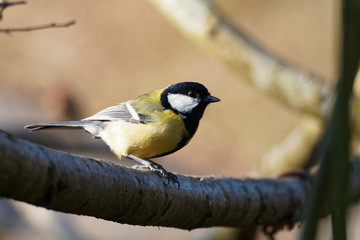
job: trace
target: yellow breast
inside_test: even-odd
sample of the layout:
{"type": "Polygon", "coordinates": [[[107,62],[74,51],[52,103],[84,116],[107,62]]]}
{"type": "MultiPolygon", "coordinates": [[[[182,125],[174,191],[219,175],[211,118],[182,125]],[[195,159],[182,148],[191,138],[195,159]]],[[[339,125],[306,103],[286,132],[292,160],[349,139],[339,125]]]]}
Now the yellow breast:
{"type": "Polygon", "coordinates": [[[142,124],[131,123],[120,120],[111,122],[106,128],[101,138],[108,144],[110,148],[118,157],[130,154],[146,159],[166,153],[174,150],[177,146],[188,133],[187,132],[183,121],[180,116],[169,110],[158,111],[153,114],[154,118],[153,122],[142,124]]]}

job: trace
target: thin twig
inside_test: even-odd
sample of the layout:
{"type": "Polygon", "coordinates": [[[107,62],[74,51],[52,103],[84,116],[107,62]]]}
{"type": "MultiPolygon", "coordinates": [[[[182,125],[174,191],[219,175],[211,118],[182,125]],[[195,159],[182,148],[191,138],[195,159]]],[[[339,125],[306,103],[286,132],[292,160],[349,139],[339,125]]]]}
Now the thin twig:
{"type": "Polygon", "coordinates": [[[8,6],[22,5],[28,3],[24,1],[11,2],[7,2],[7,1],[0,0],[0,20],[2,20],[2,14],[5,8],[10,7],[8,6]]]}
{"type": "Polygon", "coordinates": [[[2,1],[0,0],[0,8],[4,8],[15,5],[20,5],[28,3],[26,1],[22,1],[12,2],[2,1]]]}
{"type": "Polygon", "coordinates": [[[0,32],[5,33],[20,32],[24,32],[38,30],[46,29],[51,28],[63,28],[68,27],[75,24],[76,22],[75,20],[71,20],[71,21],[64,23],[54,23],[46,24],[38,26],[29,27],[19,28],[12,28],[0,29],[0,32]]]}

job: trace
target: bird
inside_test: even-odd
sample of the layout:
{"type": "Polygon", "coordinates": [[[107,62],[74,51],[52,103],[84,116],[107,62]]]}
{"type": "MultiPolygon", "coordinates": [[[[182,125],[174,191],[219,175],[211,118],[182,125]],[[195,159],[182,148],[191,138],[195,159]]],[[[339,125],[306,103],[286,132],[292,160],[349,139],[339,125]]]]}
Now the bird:
{"type": "Polygon", "coordinates": [[[25,128],[31,131],[52,128],[81,128],[88,132],[95,138],[101,138],[109,147],[112,152],[119,158],[125,157],[134,160],[140,164],[132,168],[142,168],[144,167],[159,173],[170,181],[178,183],[176,175],[165,170],[163,166],[149,159],[167,155],[175,152],[187,145],[198,129],[199,122],[203,115],[206,108],[210,103],[219,102],[220,99],[211,95],[206,87],[200,83],[196,82],[181,82],[173,84],[159,90],[146,93],[135,98],[104,109],[87,118],[81,120],[39,123],[25,126],[25,128]]]}

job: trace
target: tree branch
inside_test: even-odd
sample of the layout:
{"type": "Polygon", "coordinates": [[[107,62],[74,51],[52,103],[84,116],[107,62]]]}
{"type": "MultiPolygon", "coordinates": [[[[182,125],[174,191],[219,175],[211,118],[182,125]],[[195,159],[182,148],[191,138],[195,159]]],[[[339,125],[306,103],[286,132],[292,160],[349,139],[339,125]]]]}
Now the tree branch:
{"type": "MultiPolygon", "coordinates": [[[[63,28],[68,27],[75,24],[75,22],[76,21],[72,20],[64,23],[55,23],[45,24],[37,26],[26,27],[18,28],[10,28],[0,29],[0,32],[9,34],[13,32],[25,32],[39,30],[51,28],[63,28]]],[[[27,3],[24,1],[10,2],[2,0],[0,0],[0,20],[2,20],[2,14],[5,9],[10,6],[13,6],[25,4],[27,3]]]]}
{"type": "MultiPolygon", "coordinates": [[[[290,107],[312,115],[321,119],[327,118],[330,112],[333,101],[334,93],[334,86],[319,77],[309,73],[286,62],[265,49],[253,39],[248,36],[246,32],[239,28],[227,18],[211,0],[194,0],[190,1],[174,0],[170,2],[165,0],[148,0],[152,3],[159,9],[162,14],[186,36],[192,41],[201,47],[206,53],[210,53],[215,59],[224,64],[237,74],[240,78],[248,81],[257,89],[276,98],[290,107]]],[[[360,104],[360,94],[355,95],[352,105],[353,113],[354,129],[357,135],[360,135],[360,116],[358,107],[360,104]]]]}
{"type": "Polygon", "coordinates": [[[252,83],[255,88],[273,96],[279,99],[291,107],[323,118],[328,115],[330,108],[333,95],[333,86],[319,78],[295,67],[275,56],[265,49],[259,44],[247,36],[245,32],[238,28],[222,14],[212,1],[202,0],[185,1],[177,0],[172,1],[158,0],[149,0],[158,8],[163,15],[190,39],[202,47],[207,53],[211,53],[216,59],[223,63],[236,73],[242,78],[252,83]]]}
{"type": "MultiPolygon", "coordinates": [[[[40,145],[17,139],[7,133],[0,131],[0,196],[14,199],[50,209],[70,213],[92,216],[121,223],[137,225],[173,227],[183,229],[190,229],[217,226],[239,227],[253,225],[280,225],[291,222],[305,197],[305,192],[309,185],[306,181],[297,179],[280,179],[276,180],[268,179],[237,179],[222,177],[215,178],[211,177],[200,178],[196,177],[177,175],[180,185],[179,190],[176,184],[167,185],[165,180],[154,172],[129,169],[110,162],[89,159],[49,149],[40,145]]],[[[353,199],[358,199],[360,191],[360,167],[356,167],[352,175],[353,199]]]]}
{"type": "MultiPolygon", "coordinates": [[[[174,0],[170,2],[163,0],[149,0],[161,13],[187,37],[202,48],[206,53],[210,53],[215,59],[228,67],[242,79],[251,83],[254,88],[272,96],[293,109],[297,109],[322,121],[317,125],[321,126],[323,121],[328,118],[334,98],[334,86],[320,78],[292,65],[276,56],[262,46],[249,36],[246,32],[239,28],[225,16],[212,0],[194,0],[190,1],[174,0]]],[[[277,166],[284,168],[290,167],[288,163],[295,160],[287,158],[299,151],[294,142],[289,143],[285,138],[280,147],[291,147],[287,149],[281,149],[277,146],[270,154],[281,151],[282,159],[264,159],[265,165],[276,161],[277,166]]],[[[359,72],[352,102],[352,114],[353,132],[356,137],[360,137],[360,74],[359,72]]],[[[307,129],[299,126],[294,130],[297,137],[302,138],[308,137],[309,132],[299,132],[307,129]]],[[[321,129],[315,129],[311,134],[311,143],[319,138],[321,129]]],[[[299,165],[307,165],[307,154],[301,154],[306,157],[296,156],[299,165]]],[[[303,153],[312,152],[313,146],[308,142],[301,145],[304,149],[303,153]]],[[[294,134],[289,134],[290,140],[294,140],[294,134]]]]}
{"type": "Polygon", "coordinates": [[[0,32],[6,33],[19,32],[24,32],[38,30],[46,29],[51,28],[63,28],[68,27],[75,24],[76,23],[75,20],[73,20],[63,23],[53,23],[36,26],[19,28],[12,28],[0,29],[0,32]]]}
{"type": "Polygon", "coordinates": [[[24,1],[10,2],[2,0],[0,0],[0,20],[2,20],[2,16],[3,18],[2,14],[4,10],[5,9],[10,6],[13,6],[26,4],[26,2],[24,1]]]}
{"type": "Polygon", "coordinates": [[[261,160],[257,167],[258,167],[258,173],[263,177],[277,176],[283,172],[291,170],[302,169],[308,168],[308,164],[312,151],[323,131],[322,122],[317,118],[307,115],[301,118],[297,125],[285,136],[281,142],[274,146],[263,155],[261,160]]]}
{"type": "Polygon", "coordinates": [[[25,4],[28,2],[24,1],[11,2],[0,0],[0,8],[4,8],[3,9],[10,6],[21,5],[25,4]]]}

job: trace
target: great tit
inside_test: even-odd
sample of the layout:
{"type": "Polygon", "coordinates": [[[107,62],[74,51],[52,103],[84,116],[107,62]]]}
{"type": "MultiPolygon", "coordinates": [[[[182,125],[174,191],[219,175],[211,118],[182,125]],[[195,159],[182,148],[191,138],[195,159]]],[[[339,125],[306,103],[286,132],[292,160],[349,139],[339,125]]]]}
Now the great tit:
{"type": "Polygon", "coordinates": [[[41,123],[26,126],[26,128],[32,131],[48,128],[55,128],[59,127],[72,128],[82,128],[94,136],[94,138],[100,138],[107,144],[117,157],[126,157],[134,160],[142,164],[141,167],[146,167],[151,169],[160,173],[168,179],[177,182],[176,176],[168,172],[160,165],[149,159],[167,155],[180,149],[188,143],[195,133],[205,110],[209,103],[221,101],[220,99],[210,95],[206,87],[199,83],[193,82],[181,82],[156,91],[149,92],[129,101],[123,102],[105,109],[87,118],[76,121],[72,121],[41,123]]]}

